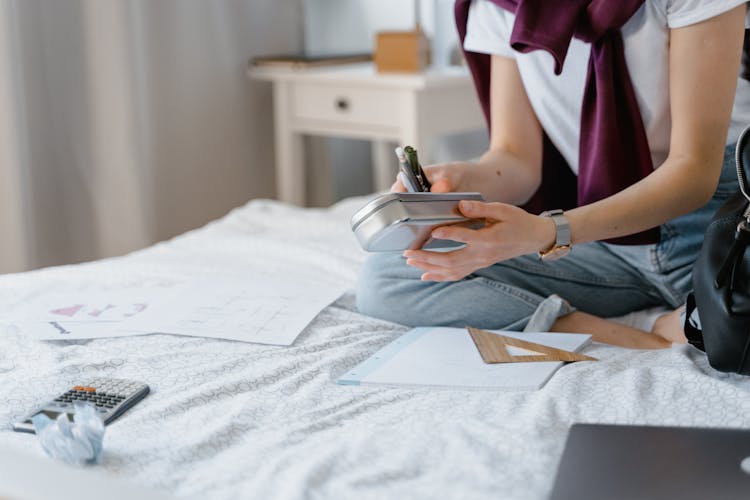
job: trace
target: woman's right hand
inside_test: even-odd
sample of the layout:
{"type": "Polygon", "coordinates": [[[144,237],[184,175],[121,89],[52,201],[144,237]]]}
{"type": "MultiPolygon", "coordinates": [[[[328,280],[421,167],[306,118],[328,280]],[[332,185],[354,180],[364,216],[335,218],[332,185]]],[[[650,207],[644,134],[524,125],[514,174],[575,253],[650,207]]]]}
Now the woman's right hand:
{"type": "MultiPolygon", "coordinates": [[[[439,164],[422,167],[431,185],[430,192],[438,193],[457,192],[465,192],[470,190],[467,187],[470,182],[470,177],[471,167],[476,165],[464,162],[454,162],[456,163],[439,164]]],[[[392,192],[407,192],[399,173],[396,180],[389,190],[392,192]]],[[[472,170],[476,171],[476,167],[472,170]]]]}

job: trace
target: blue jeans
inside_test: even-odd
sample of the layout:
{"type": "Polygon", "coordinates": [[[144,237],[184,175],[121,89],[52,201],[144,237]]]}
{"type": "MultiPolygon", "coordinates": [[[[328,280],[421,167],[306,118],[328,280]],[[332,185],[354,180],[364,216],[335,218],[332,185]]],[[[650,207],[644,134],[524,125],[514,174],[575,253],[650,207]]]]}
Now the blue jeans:
{"type": "Polygon", "coordinates": [[[572,252],[563,259],[549,262],[541,262],[536,255],[524,255],[483,268],[457,282],[424,282],[419,279],[423,271],[406,265],[401,253],[383,253],[371,255],[362,269],[357,294],[357,308],[364,314],[411,326],[446,326],[463,327],[467,325],[488,329],[522,330],[541,301],[553,293],[559,295],[579,310],[602,317],[620,316],[636,310],[657,306],[677,307],[682,304],[691,288],[692,265],[702,244],[703,235],[714,213],[737,188],[733,145],[726,149],[720,182],[715,195],[704,207],[661,225],[661,240],[658,244],[626,246],[595,242],[575,246],[572,252]]]}

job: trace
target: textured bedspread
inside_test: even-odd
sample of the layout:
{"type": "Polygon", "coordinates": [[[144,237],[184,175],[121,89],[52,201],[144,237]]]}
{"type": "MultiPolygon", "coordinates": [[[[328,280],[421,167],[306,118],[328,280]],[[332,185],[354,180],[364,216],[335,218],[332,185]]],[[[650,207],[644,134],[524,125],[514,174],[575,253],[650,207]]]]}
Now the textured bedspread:
{"type": "MultiPolygon", "coordinates": [[[[584,351],[602,360],[565,366],[540,391],[505,393],[336,386],[334,379],[407,330],[403,327],[357,314],[351,291],[321,313],[289,349],[219,340],[162,335],[58,343],[30,341],[12,327],[0,327],[0,446],[42,453],[33,436],[11,432],[11,422],[66,387],[98,375],[139,379],[151,385],[152,394],[106,431],[104,468],[133,482],[199,498],[320,499],[447,498],[544,498],[550,489],[569,426],[574,422],[750,427],[750,379],[716,374],[698,351],[685,346],[652,353],[595,345],[584,351]]],[[[358,268],[365,257],[348,229],[348,218],[364,201],[357,198],[324,210],[303,210],[268,201],[254,201],[206,227],[126,257],[73,266],[0,277],[0,311],[41,291],[132,286],[150,287],[207,274],[235,273],[264,263],[281,271],[354,286],[358,268]]]]}

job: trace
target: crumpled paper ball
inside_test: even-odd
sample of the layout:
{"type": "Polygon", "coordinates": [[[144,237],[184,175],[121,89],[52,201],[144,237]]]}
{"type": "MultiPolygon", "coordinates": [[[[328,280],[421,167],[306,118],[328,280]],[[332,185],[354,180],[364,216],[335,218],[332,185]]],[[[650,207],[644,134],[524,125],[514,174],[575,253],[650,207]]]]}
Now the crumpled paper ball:
{"type": "Polygon", "coordinates": [[[100,461],[103,450],[104,424],[93,405],[81,402],[75,402],[74,406],[73,423],[69,420],[67,414],[60,414],[55,421],[43,414],[35,415],[32,419],[36,434],[46,454],[54,459],[77,465],[85,465],[94,464],[100,461]]]}

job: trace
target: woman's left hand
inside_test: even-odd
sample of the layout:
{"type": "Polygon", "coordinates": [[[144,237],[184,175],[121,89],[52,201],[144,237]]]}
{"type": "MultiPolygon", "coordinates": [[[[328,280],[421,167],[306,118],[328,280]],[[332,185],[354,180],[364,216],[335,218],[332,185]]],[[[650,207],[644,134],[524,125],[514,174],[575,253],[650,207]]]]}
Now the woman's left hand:
{"type": "Polygon", "coordinates": [[[477,270],[520,255],[531,253],[551,247],[555,240],[555,226],[551,219],[531,214],[516,206],[500,203],[488,203],[472,201],[460,201],[459,209],[463,215],[471,219],[485,219],[486,226],[476,230],[458,226],[447,226],[436,228],[432,233],[433,238],[451,240],[466,243],[464,248],[450,252],[438,252],[422,250],[408,250],[404,252],[408,264],[425,271],[421,279],[427,281],[454,281],[459,280],[477,270]]]}

